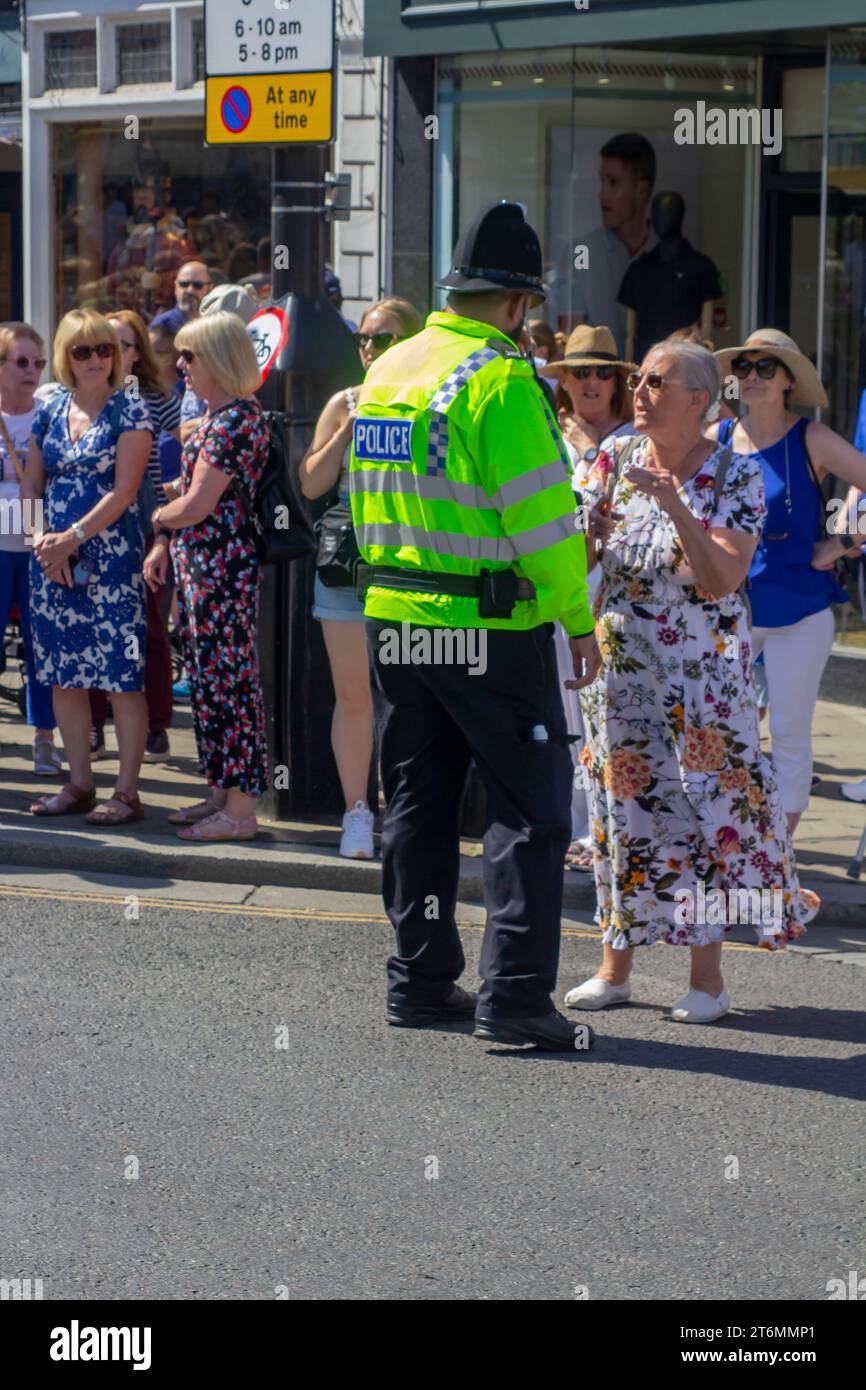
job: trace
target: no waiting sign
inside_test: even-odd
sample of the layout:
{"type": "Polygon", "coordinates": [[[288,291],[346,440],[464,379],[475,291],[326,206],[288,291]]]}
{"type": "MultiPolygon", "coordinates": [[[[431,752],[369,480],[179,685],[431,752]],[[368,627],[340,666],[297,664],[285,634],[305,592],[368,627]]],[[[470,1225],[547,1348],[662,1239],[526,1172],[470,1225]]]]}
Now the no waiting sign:
{"type": "Polygon", "coordinates": [[[206,76],[242,76],[250,74],[284,74],[332,71],[334,64],[334,0],[255,0],[205,0],[206,76]]]}
{"type": "Polygon", "coordinates": [[[205,0],[206,140],[208,144],[329,143],[334,137],[334,0],[205,0]]]}

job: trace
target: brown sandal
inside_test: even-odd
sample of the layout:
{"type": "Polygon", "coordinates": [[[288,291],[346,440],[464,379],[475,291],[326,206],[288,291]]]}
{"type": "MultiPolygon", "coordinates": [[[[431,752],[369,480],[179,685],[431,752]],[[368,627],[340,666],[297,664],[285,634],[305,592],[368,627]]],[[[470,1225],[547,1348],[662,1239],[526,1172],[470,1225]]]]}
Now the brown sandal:
{"type": "Polygon", "coordinates": [[[92,811],[85,819],[90,824],[106,827],[113,827],[130,824],[140,821],[144,818],[140,800],[137,794],[133,795],[123,792],[115,792],[104,805],[92,811]],[[118,803],[127,808],[127,813],[112,807],[112,803],[118,803]]]}
{"type": "Polygon", "coordinates": [[[41,797],[29,807],[31,813],[37,816],[52,817],[88,812],[94,807],[96,800],[96,787],[88,789],[81,788],[71,783],[66,783],[57,794],[41,797]]]}

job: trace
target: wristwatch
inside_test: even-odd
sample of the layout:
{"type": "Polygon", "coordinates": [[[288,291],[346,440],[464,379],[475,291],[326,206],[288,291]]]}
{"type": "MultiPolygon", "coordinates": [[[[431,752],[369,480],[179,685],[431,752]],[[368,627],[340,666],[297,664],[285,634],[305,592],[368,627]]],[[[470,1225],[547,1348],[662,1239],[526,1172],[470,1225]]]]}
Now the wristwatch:
{"type": "Polygon", "coordinates": [[[593,446],[582,455],[581,462],[594,463],[598,457],[600,452],[597,447],[593,446]]]}
{"type": "Polygon", "coordinates": [[[837,539],[844,550],[847,551],[854,548],[858,545],[858,541],[848,533],[837,535],[837,539]]]}
{"type": "Polygon", "coordinates": [[[85,542],[87,538],[84,530],[80,523],[76,522],[71,525],[70,528],[79,543],[85,542]]]}

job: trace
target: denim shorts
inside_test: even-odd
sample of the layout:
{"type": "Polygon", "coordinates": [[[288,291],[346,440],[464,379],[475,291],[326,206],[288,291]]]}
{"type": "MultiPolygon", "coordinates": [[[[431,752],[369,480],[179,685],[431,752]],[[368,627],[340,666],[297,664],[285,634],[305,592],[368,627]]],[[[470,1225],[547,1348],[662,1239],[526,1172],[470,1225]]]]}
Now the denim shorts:
{"type": "Polygon", "coordinates": [[[319,620],[342,622],[364,622],[364,608],[353,586],[330,588],[324,585],[317,574],[314,581],[314,601],[312,609],[312,616],[319,620]]]}

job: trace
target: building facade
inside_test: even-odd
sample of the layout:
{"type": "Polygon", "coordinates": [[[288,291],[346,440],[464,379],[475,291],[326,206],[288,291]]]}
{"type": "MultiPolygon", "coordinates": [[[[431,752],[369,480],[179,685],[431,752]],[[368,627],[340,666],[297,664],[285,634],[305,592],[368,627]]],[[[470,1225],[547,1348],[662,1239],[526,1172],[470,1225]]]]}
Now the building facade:
{"type": "MultiPolygon", "coordinates": [[[[78,0],[72,7],[53,0],[28,0],[22,80],[24,265],[23,308],[28,318],[48,335],[70,307],[136,308],[148,317],[173,303],[173,276],[183,260],[193,257],[206,261],[216,281],[255,277],[264,291],[270,272],[271,150],[265,146],[207,146],[204,142],[204,18],[201,0],[162,4],[129,0],[78,0]]],[[[362,0],[340,0],[338,7],[338,120],[332,168],[349,170],[353,177],[352,220],[332,226],[331,263],[343,280],[346,315],[354,318],[379,294],[385,280],[387,171],[382,158],[390,62],[361,53],[362,0]]]]}
{"type": "Polygon", "coordinates": [[[393,290],[427,306],[438,303],[432,282],[447,268],[458,228],[496,197],[521,201],[541,235],[551,293],[545,311],[554,324],[565,329],[587,302],[583,277],[594,274],[579,249],[603,244],[598,172],[600,148],[620,133],[639,133],[651,144],[656,167],[654,192],[677,191],[685,201],[684,235],[718,270],[722,293],[714,305],[712,336],[718,347],[735,344],[760,324],[785,329],[820,366],[831,401],[826,420],[850,439],[866,379],[866,10],[860,0],[703,0],[674,0],[664,5],[634,0],[486,1],[483,6],[463,0],[366,0],[365,52],[394,60],[393,290]],[[764,135],[753,144],[754,125],[738,116],[748,110],[765,117],[764,135]],[[699,118],[691,139],[682,129],[683,109],[699,118]]]}

